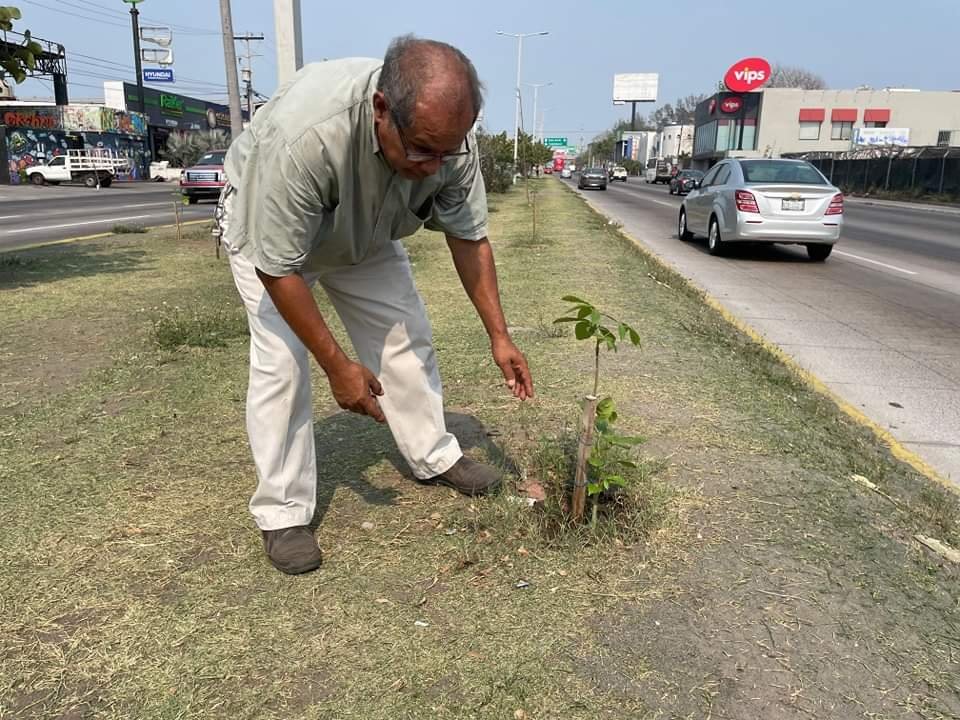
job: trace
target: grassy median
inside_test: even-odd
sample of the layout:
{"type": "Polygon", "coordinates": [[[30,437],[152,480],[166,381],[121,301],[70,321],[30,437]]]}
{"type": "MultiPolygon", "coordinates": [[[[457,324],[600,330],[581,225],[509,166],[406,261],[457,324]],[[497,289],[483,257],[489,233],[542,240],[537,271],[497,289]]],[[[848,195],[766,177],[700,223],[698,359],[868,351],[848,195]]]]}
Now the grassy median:
{"type": "Polygon", "coordinates": [[[960,547],[957,498],[898,463],[874,439],[720,319],[682,281],[651,261],[556,180],[539,184],[536,235],[523,191],[493,199],[492,227],[507,318],[533,369],[538,398],[522,406],[505,394],[479,322],[458,283],[442,236],[421,232],[407,243],[434,328],[451,425],[469,452],[501,464],[512,476],[502,495],[473,501],[411,482],[385,428],[337,409],[319,372],[314,381],[319,461],[318,536],[327,561],[319,572],[297,579],[269,567],[245,505],[255,479],[242,425],[247,353],[244,317],[225,261],[216,259],[207,229],[194,226],[179,243],[169,230],[0,256],[0,643],[0,718],[655,718],[960,717],[960,572],[913,540],[920,533],[960,547]],[[528,508],[515,488],[535,480],[552,491],[563,482],[579,399],[592,385],[592,351],[551,324],[571,292],[592,301],[640,329],[644,346],[603,357],[602,391],[618,399],[623,430],[646,437],[629,507],[603,530],[565,529],[545,510],[528,508]]]}

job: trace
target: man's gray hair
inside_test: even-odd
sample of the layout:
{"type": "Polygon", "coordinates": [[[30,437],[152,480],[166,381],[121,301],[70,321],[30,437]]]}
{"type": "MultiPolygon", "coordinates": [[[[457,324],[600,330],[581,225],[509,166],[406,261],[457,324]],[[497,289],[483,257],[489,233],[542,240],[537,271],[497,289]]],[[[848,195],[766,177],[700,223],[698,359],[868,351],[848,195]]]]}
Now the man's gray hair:
{"type": "Polygon", "coordinates": [[[409,128],[414,123],[414,114],[419,93],[435,74],[425,62],[427,53],[438,55],[446,55],[460,65],[466,84],[464,94],[471,101],[474,121],[478,117],[483,103],[482,92],[483,88],[473,64],[460,50],[448,44],[437,41],[416,38],[412,33],[393,38],[387,50],[377,88],[384,95],[397,123],[401,129],[409,128]]]}

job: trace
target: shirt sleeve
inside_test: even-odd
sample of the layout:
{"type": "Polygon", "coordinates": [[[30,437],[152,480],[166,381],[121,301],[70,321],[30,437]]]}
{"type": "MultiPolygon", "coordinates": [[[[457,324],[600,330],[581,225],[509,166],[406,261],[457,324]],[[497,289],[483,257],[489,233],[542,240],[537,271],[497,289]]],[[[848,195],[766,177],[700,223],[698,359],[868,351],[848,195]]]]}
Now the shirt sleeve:
{"type": "Polygon", "coordinates": [[[252,251],[251,262],[264,273],[274,276],[287,276],[295,273],[304,265],[317,240],[324,210],[321,194],[314,178],[304,170],[303,166],[289,146],[281,146],[274,150],[271,157],[263,157],[259,169],[258,192],[254,202],[249,241],[252,251]]]}
{"type": "Polygon", "coordinates": [[[487,199],[475,141],[471,135],[471,142],[474,152],[458,165],[447,182],[442,187],[435,197],[431,218],[424,224],[427,229],[440,231],[457,238],[467,240],[480,240],[487,237],[488,231],[487,199]]]}

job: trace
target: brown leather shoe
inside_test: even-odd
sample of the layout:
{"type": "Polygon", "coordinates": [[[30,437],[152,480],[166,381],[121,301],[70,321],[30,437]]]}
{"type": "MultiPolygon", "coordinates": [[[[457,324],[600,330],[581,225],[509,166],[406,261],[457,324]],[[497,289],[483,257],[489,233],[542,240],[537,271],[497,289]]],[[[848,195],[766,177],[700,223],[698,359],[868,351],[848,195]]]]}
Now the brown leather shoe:
{"type": "Polygon", "coordinates": [[[444,473],[426,481],[432,484],[441,484],[452,488],[465,495],[471,496],[485,494],[495,489],[501,483],[501,473],[492,466],[476,462],[464,456],[444,473]]]}
{"type": "Polygon", "coordinates": [[[307,526],[296,526],[287,528],[262,532],[265,551],[272,565],[282,572],[293,575],[305,573],[316,569],[322,564],[322,555],[313,534],[307,526]]]}

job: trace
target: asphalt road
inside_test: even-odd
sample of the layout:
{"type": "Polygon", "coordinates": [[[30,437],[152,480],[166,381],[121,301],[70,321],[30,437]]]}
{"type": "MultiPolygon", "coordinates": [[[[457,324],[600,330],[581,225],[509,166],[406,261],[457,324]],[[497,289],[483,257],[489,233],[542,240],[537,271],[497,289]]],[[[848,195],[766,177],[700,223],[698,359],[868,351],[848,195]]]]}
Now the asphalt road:
{"type": "Polygon", "coordinates": [[[625,184],[612,184],[607,191],[585,191],[586,198],[604,214],[622,223],[625,230],[718,300],[735,315],[785,351],[841,397],[889,432],[953,483],[960,486],[960,212],[847,201],[842,239],[826,263],[810,263],[802,246],[757,246],[736,248],[729,257],[711,257],[702,238],[688,244],[677,239],[676,226],[680,199],[669,195],[666,187],[649,185],[632,178],[625,184]]]}
{"type": "MultiPolygon", "coordinates": [[[[109,188],[89,189],[79,185],[41,186],[0,186],[0,253],[43,243],[110,231],[114,225],[120,223],[150,226],[170,224],[174,222],[175,183],[117,183],[109,188]]],[[[215,205],[213,201],[202,201],[197,206],[181,206],[184,221],[212,218],[215,205]]]]}

